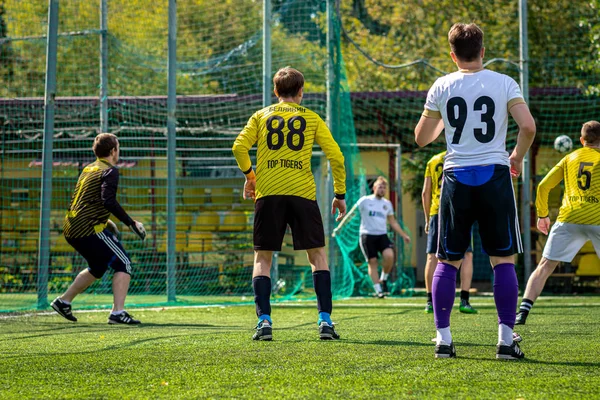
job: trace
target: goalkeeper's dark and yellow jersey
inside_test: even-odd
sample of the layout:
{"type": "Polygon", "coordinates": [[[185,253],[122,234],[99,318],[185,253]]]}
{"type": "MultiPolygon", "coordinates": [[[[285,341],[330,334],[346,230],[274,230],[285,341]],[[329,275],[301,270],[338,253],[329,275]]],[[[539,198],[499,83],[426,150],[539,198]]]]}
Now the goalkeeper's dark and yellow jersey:
{"type": "Polygon", "coordinates": [[[294,103],[284,102],[259,110],[253,115],[235,141],[233,151],[239,167],[245,173],[250,173],[252,165],[248,152],[253,145],[257,144],[256,179],[256,199],[272,195],[285,195],[296,196],[312,200],[316,200],[316,187],[311,169],[312,146],[316,142],[324,152],[331,165],[335,194],[344,195],[346,191],[345,181],[346,177],[343,154],[323,120],[313,111],[294,103]]]}
{"type": "Polygon", "coordinates": [[[584,147],[571,153],[562,159],[546,176],[538,186],[536,204],[538,217],[548,217],[548,196],[550,191],[564,179],[564,194],[557,221],[575,224],[600,225],[600,150],[594,148],[584,147]]]}
{"type": "Polygon", "coordinates": [[[79,178],[74,191],[69,209],[66,216],[63,228],[65,237],[70,238],[80,238],[98,233],[105,229],[108,220],[111,213],[128,226],[132,225],[133,221],[122,208],[116,200],[116,193],[118,185],[119,175],[119,170],[104,159],[99,159],[85,167],[79,178]]]}
{"type": "Polygon", "coordinates": [[[439,204],[443,171],[444,156],[446,155],[446,151],[444,151],[432,157],[428,162],[426,166],[425,177],[431,177],[432,182],[431,191],[431,197],[430,216],[438,214],[439,208],[439,204]]]}

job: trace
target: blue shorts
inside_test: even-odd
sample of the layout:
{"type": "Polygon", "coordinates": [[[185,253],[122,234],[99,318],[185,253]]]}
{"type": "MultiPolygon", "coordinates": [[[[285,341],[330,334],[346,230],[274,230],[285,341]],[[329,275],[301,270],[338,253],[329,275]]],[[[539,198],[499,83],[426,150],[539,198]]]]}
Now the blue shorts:
{"type": "Polygon", "coordinates": [[[509,256],[522,252],[522,245],[513,186],[508,166],[497,165],[479,166],[444,169],[440,199],[439,226],[437,257],[443,260],[456,261],[462,258],[471,241],[471,232],[472,226],[477,220],[483,250],[490,256],[504,257],[509,256]]]}
{"type": "MultiPolygon", "coordinates": [[[[429,225],[429,229],[427,238],[426,253],[429,254],[436,254],[438,245],[438,214],[430,216],[429,225]]],[[[473,242],[473,236],[471,230],[471,241],[466,251],[467,252],[472,252],[473,242]]]]}
{"type": "Polygon", "coordinates": [[[67,242],[79,253],[85,258],[89,265],[88,269],[93,276],[97,278],[101,278],[109,267],[116,272],[123,272],[131,275],[131,260],[121,244],[111,231],[105,229],[104,231],[96,234],[80,238],[70,238],[66,237],[67,242]]]}

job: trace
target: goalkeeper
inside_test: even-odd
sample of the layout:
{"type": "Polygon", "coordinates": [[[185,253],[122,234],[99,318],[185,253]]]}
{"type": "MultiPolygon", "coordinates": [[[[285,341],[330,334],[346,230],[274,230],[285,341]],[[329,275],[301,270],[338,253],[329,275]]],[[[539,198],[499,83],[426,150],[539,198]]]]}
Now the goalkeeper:
{"type": "Polygon", "coordinates": [[[97,279],[101,278],[110,266],[113,270],[113,293],[114,299],[113,308],[108,320],[108,324],[137,324],[141,323],[123,309],[130,281],[131,261],[117,237],[119,233],[116,226],[109,218],[111,213],[124,223],[144,241],[146,233],[142,224],[131,219],[116,200],[119,172],[115,165],[119,159],[119,143],[116,136],[108,133],[102,133],[95,137],[93,148],[97,160],[85,167],[78,180],[64,224],[64,234],[68,243],[87,260],[89,267],[81,272],[63,295],[58,297],[51,303],[51,307],[66,319],[74,322],[78,319],[72,314],[71,303],[76,296],[81,293],[97,279]]]}

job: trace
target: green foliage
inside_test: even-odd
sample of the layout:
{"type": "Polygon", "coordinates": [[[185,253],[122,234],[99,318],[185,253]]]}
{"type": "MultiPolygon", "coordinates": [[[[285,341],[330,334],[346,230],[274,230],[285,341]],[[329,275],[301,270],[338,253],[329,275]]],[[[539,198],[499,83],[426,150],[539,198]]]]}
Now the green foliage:
{"type": "Polygon", "coordinates": [[[0,332],[0,364],[1,398],[101,398],[105,399],[188,398],[348,398],[414,398],[541,399],[594,398],[598,396],[597,374],[600,337],[600,300],[591,297],[541,299],[537,301],[526,326],[520,327],[526,360],[510,362],[496,360],[497,316],[492,298],[474,297],[471,302],[481,311],[478,315],[452,314],[452,326],[458,357],[454,360],[435,360],[434,345],[430,340],[434,332],[433,318],[422,311],[425,299],[402,300],[403,306],[394,305],[394,300],[357,299],[335,302],[333,316],[343,340],[337,342],[319,342],[317,334],[317,312],[314,302],[273,307],[274,342],[254,342],[250,339],[256,319],[253,306],[177,309],[129,310],[144,323],[134,327],[106,325],[107,312],[82,313],[74,306],[79,322],[71,323],[56,315],[2,320],[0,332]]]}

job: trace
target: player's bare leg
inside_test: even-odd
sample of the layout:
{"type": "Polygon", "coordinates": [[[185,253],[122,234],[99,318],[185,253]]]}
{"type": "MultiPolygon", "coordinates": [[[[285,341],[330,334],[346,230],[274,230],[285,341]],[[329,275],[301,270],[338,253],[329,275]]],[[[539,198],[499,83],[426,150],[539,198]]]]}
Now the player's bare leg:
{"type": "Polygon", "coordinates": [[[425,268],[425,282],[427,297],[427,302],[425,310],[426,313],[433,313],[432,287],[433,276],[438,261],[435,254],[427,254],[427,258],[425,268]]]}
{"type": "Polygon", "coordinates": [[[124,310],[125,299],[128,292],[131,276],[124,272],[115,272],[114,274],[112,283],[114,300],[112,312],[119,312],[124,310]]]}
{"type": "Polygon", "coordinates": [[[380,282],[382,289],[383,294],[385,295],[389,294],[389,289],[387,283],[388,278],[391,271],[393,267],[394,263],[395,254],[393,248],[388,248],[383,251],[382,256],[382,271],[380,277],[380,282]]]}
{"type": "Polygon", "coordinates": [[[307,255],[312,271],[314,288],[317,299],[317,304],[319,315],[318,321],[320,338],[323,340],[328,340],[339,339],[340,337],[335,330],[331,320],[332,304],[331,278],[327,260],[327,255],[324,247],[320,247],[307,250],[307,255]]]}
{"type": "Polygon", "coordinates": [[[77,318],[73,316],[72,311],[71,303],[75,297],[89,287],[96,279],[87,268],[86,270],[81,271],[63,295],[58,297],[51,303],[51,307],[60,315],[66,319],[71,321],[76,322],[77,318]]]}
{"type": "Polygon", "coordinates": [[[435,358],[448,358],[455,357],[456,355],[450,330],[450,317],[455,298],[456,276],[462,260],[452,261],[440,259],[433,275],[432,288],[434,315],[436,330],[436,343],[435,358]]]}
{"type": "Polygon", "coordinates": [[[471,287],[473,272],[473,253],[469,251],[470,252],[466,252],[460,269],[461,289],[460,299],[461,299],[459,310],[462,313],[474,314],[478,311],[472,307],[469,302],[469,291],[471,287]]]}
{"type": "Polygon", "coordinates": [[[253,336],[253,340],[272,340],[272,327],[270,299],[272,285],[271,284],[270,274],[273,251],[268,251],[256,250],[255,255],[253,273],[253,279],[252,283],[255,297],[256,313],[258,317],[258,323],[256,328],[256,332],[253,336]]]}
{"type": "Polygon", "coordinates": [[[496,357],[500,359],[519,359],[524,357],[523,353],[520,349],[518,345],[513,339],[513,330],[516,318],[516,310],[518,299],[518,282],[515,269],[515,255],[504,257],[491,256],[490,261],[493,267],[494,277],[493,293],[498,315],[498,341],[496,357]]]}
{"type": "Polygon", "coordinates": [[[133,318],[128,312],[124,310],[125,299],[127,295],[131,278],[131,276],[127,273],[118,271],[114,274],[112,283],[114,300],[113,309],[109,317],[108,322],[110,324],[140,324],[141,322],[133,318]]]}
{"type": "Polygon", "coordinates": [[[377,258],[372,258],[368,260],[368,272],[373,284],[373,287],[378,297],[382,298],[384,297],[383,292],[379,278],[378,268],[379,264],[377,258]]]}
{"type": "Polygon", "coordinates": [[[69,304],[73,301],[76,296],[86,290],[97,278],[92,275],[88,269],[84,269],[84,270],[80,272],[64,294],[59,298],[64,302],[69,304]]]}
{"type": "Polygon", "coordinates": [[[559,261],[550,260],[544,257],[543,256],[540,262],[528,280],[524,294],[516,320],[516,325],[524,325],[535,300],[538,298],[542,291],[548,278],[554,271],[558,265],[559,261]]]}

